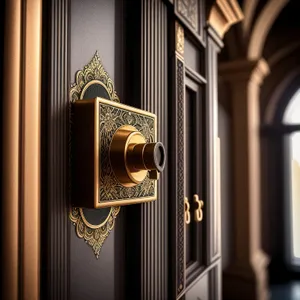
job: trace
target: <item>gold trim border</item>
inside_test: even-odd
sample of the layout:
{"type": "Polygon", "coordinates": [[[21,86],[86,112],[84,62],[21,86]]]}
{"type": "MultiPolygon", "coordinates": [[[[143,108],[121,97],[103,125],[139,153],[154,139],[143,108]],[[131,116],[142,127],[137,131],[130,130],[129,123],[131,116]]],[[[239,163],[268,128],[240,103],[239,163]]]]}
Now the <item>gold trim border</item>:
{"type": "Polygon", "coordinates": [[[86,219],[82,208],[79,208],[79,212],[81,216],[81,217],[86,225],[93,229],[95,229],[100,228],[100,227],[105,225],[105,224],[108,220],[112,213],[112,211],[111,209],[108,215],[105,220],[101,223],[97,225],[94,225],[87,221],[87,219],[86,219]]]}
{"type": "MultiPolygon", "coordinates": [[[[114,226],[116,218],[120,210],[120,207],[112,207],[106,220],[97,226],[90,224],[86,219],[81,208],[75,207],[71,207],[69,217],[75,228],[77,236],[85,241],[92,249],[97,259],[99,258],[100,252],[104,242],[109,235],[114,226]]],[[[101,62],[98,52],[97,51],[91,60],[83,69],[76,72],[75,81],[71,86],[70,93],[70,106],[69,111],[70,125],[72,122],[71,104],[76,101],[81,99],[82,94],[90,84],[90,82],[97,82],[103,86],[107,91],[110,97],[109,101],[120,102],[115,90],[113,82],[104,68],[101,62]]],[[[71,130],[70,132],[70,142],[71,140],[71,130]]],[[[70,159],[70,168],[71,166],[71,157],[70,159]]]]}
{"type": "Polygon", "coordinates": [[[119,98],[114,88],[114,84],[112,80],[104,68],[98,53],[98,50],[95,54],[89,63],[85,65],[83,69],[76,72],[75,79],[75,83],[71,84],[70,95],[70,101],[73,102],[77,100],[81,100],[82,92],[89,83],[94,80],[100,81],[103,86],[105,87],[108,92],[111,101],[120,102],[119,98]]]}
{"type": "MultiPolygon", "coordinates": [[[[17,300],[19,288],[19,263],[19,252],[20,243],[19,236],[19,207],[20,185],[19,179],[20,173],[19,159],[20,151],[20,114],[21,76],[21,43],[22,39],[21,30],[23,24],[21,23],[22,8],[21,1],[14,0],[6,1],[5,14],[5,22],[3,71],[5,75],[2,79],[3,81],[3,127],[1,128],[3,136],[2,153],[2,174],[6,174],[2,178],[2,201],[1,205],[2,213],[2,243],[1,247],[3,258],[1,266],[2,283],[4,288],[1,289],[1,299],[8,299],[17,300]]],[[[35,271],[34,266],[31,270],[35,271]]]]}
{"type": "MultiPolygon", "coordinates": [[[[119,103],[114,103],[112,104],[110,100],[104,99],[100,97],[95,98],[95,142],[96,140],[95,147],[95,154],[94,159],[98,167],[95,173],[95,185],[96,189],[94,193],[95,196],[94,201],[94,206],[97,208],[105,208],[115,204],[117,201],[121,206],[125,205],[129,205],[143,203],[152,201],[157,199],[157,183],[158,182],[154,181],[154,196],[136,198],[134,199],[124,199],[101,202],[101,198],[99,202],[99,174],[100,172],[99,167],[100,163],[99,152],[99,130],[98,126],[99,126],[98,118],[96,114],[99,114],[99,103],[110,105],[114,107],[122,109],[142,115],[150,117],[154,119],[154,141],[157,142],[157,116],[150,112],[127,105],[119,103]]],[[[82,100],[85,101],[91,101],[89,100],[82,100]]]]}
{"type": "Polygon", "coordinates": [[[177,53],[183,58],[184,56],[184,39],[185,41],[184,32],[184,28],[180,25],[178,21],[176,21],[175,24],[175,37],[176,39],[175,44],[177,53]]]}
{"type": "Polygon", "coordinates": [[[101,175],[100,160],[100,151],[99,147],[100,143],[99,134],[99,116],[100,110],[99,106],[102,104],[107,105],[113,108],[117,108],[126,111],[130,113],[135,113],[153,119],[154,125],[153,124],[154,132],[153,137],[155,142],[157,142],[157,116],[150,112],[127,105],[115,102],[113,102],[110,100],[99,97],[89,99],[75,100],[76,104],[84,105],[86,104],[95,106],[94,107],[94,163],[96,167],[94,174],[94,190],[93,207],[97,209],[101,208],[105,208],[118,205],[116,206],[130,205],[148,202],[152,201],[157,199],[157,182],[153,181],[154,194],[150,196],[135,197],[128,199],[121,199],[101,200],[99,195],[99,191],[101,188],[100,183],[99,185],[101,175]]]}
{"type": "Polygon", "coordinates": [[[120,207],[112,207],[109,216],[106,221],[103,225],[97,228],[94,226],[90,226],[90,222],[89,224],[84,217],[83,219],[80,210],[80,208],[76,207],[72,207],[69,217],[76,229],[76,233],[78,237],[83,239],[92,248],[95,255],[98,260],[100,252],[104,242],[109,235],[113,228],[115,223],[115,220],[120,210],[120,207]]]}

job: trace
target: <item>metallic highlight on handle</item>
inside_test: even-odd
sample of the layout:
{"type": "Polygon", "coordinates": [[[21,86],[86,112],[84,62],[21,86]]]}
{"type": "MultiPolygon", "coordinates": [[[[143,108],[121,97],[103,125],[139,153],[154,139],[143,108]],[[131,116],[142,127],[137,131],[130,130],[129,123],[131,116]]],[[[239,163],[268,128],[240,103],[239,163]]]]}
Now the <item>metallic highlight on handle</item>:
{"type": "Polygon", "coordinates": [[[197,222],[201,222],[203,219],[203,211],[202,209],[204,205],[204,203],[201,199],[200,201],[199,198],[197,194],[196,193],[193,197],[194,201],[197,206],[197,207],[194,212],[194,220],[197,222]]]}
{"type": "Polygon", "coordinates": [[[185,208],[185,222],[186,224],[190,224],[191,219],[190,212],[190,205],[188,201],[188,199],[186,196],[184,200],[185,208]]]}
{"type": "Polygon", "coordinates": [[[112,167],[115,174],[121,184],[126,187],[131,187],[142,182],[149,173],[150,180],[158,180],[160,172],[164,170],[166,159],[165,149],[162,143],[158,142],[154,143],[147,143],[145,138],[135,127],[128,125],[124,125],[117,130],[112,139],[110,150],[110,158],[112,167]]]}

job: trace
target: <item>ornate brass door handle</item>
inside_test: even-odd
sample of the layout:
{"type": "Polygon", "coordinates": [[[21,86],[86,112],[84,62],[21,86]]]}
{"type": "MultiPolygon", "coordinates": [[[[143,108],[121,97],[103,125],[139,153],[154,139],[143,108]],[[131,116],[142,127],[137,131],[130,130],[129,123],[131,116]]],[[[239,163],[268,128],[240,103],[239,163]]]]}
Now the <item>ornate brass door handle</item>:
{"type": "Polygon", "coordinates": [[[186,196],[184,200],[185,208],[185,222],[186,224],[190,224],[191,219],[190,214],[190,205],[188,201],[188,199],[186,196]]]}
{"type": "Polygon", "coordinates": [[[88,65],[76,73],[76,82],[71,86],[70,95],[71,102],[69,114],[69,155],[71,198],[72,207],[69,216],[76,229],[77,237],[84,238],[88,245],[92,247],[97,258],[99,257],[100,249],[114,226],[114,221],[120,210],[120,206],[156,200],[157,196],[157,182],[159,172],[163,171],[166,159],[164,147],[161,143],[157,142],[157,118],[155,114],[120,103],[112,81],[101,62],[97,52],[88,65]]]}
{"type": "Polygon", "coordinates": [[[197,222],[201,222],[203,218],[203,211],[202,209],[204,205],[204,203],[201,199],[200,201],[199,198],[197,194],[196,193],[193,197],[194,201],[197,206],[197,207],[194,212],[194,220],[197,222]]]}
{"type": "Polygon", "coordinates": [[[157,123],[155,114],[102,98],[97,98],[76,100],[72,107],[72,160],[73,186],[72,204],[77,207],[94,208],[100,208],[139,203],[155,200],[157,196],[157,186],[156,182],[164,168],[166,159],[165,149],[162,143],[156,142],[157,136],[157,123]]]}

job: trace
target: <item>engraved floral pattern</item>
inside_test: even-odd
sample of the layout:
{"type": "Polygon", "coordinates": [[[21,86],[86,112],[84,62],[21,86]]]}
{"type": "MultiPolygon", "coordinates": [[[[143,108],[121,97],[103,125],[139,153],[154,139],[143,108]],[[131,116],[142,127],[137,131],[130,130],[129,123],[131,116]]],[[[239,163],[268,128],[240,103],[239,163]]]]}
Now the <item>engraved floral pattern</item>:
{"type": "MultiPolygon", "coordinates": [[[[104,224],[97,228],[93,228],[86,223],[78,207],[72,207],[70,210],[69,217],[75,227],[76,232],[78,237],[83,239],[92,249],[96,257],[99,258],[99,255],[104,242],[109,235],[114,226],[115,220],[120,210],[120,207],[112,207],[109,216],[104,224]]],[[[104,84],[112,101],[120,102],[118,97],[114,89],[114,85],[108,74],[101,63],[98,53],[96,53],[90,62],[81,70],[76,73],[75,83],[71,85],[70,94],[70,105],[69,114],[70,124],[72,124],[72,116],[71,103],[77,100],[80,100],[82,91],[86,85],[88,83],[92,80],[99,80],[104,84]]],[[[114,121],[111,117],[111,111],[107,110],[106,114],[103,118],[103,126],[105,133],[110,132],[115,129],[114,126],[114,121]]],[[[116,194],[114,182],[112,182],[110,176],[106,176],[101,179],[108,188],[106,192],[110,191],[110,193],[116,194]]],[[[71,146],[72,132],[72,126],[70,126],[69,139],[69,164],[71,168],[72,156],[71,146]]],[[[70,191],[71,189],[71,179],[70,181],[70,191]]],[[[111,195],[107,196],[111,198],[111,195]]]]}
{"type": "Polygon", "coordinates": [[[82,216],[78,207],[72,207],[70,214],[70,218],[76,228],[76,232],[79,238],[83,238],[86,243],[92,248],[98,260],[103,243],[110,233],[114,226],[114,221],[120,210],[120,207],[116,207],[112,208],[111,213],[106,223],[102,226],[98,228],[91,228],[87,226],[83,220],[82,216]]]}
{"type": "Polygon", "coordinates": [[[105,70],[101,62],[98,52],[96,52],[94,56],[90,62],[81,70],[76,73],[75,83],[71,85],[70,95],[71,101],[73,101],[81,99],[81,94],[84,87],[87,83],[93,80],[99,80],[105,85],[107,90],[109,94],[110,100],[120,102],[118,97],[114,88],[114,83],[105,70]]]}
{"type": "Polygon", "coordinates": [[[100,128],[99,132],[100,138],[100,146],[99,151],[101,168],[100,181],[102,183],[99,188],[99,201],[113,201],[125,199],[131,199],[155,196],[155,192],[156,182],[147,178],[141,183],[131,188],[127,188],[121,185],[114,174],[110,163],[109,148],[112,138],[117,129],[122,126],[128,124],[134,127],[141,132],[146,139],[147,142],[155,142],[155,122],[154,118],[134,112],[128,112],[128,110],[104,103],[100,102],[100,120],[104,120],[109,115],[110,120],[114,120],[112,125],[107,125],[110,123],[105,121],[100,121],[100,128]],[[103,178],[110,178],[109,182],[103,178]]]}

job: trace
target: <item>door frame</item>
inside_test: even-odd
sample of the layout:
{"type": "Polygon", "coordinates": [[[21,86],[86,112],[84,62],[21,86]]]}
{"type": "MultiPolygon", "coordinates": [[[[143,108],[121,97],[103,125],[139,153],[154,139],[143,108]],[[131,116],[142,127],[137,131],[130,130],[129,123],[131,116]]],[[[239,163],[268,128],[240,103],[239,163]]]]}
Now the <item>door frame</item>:
{"type": "Polygon", "coordinates": [[[42,35],[42,0],[27,0],[26,2],[18,0],[5,1],[4,61],[3,66],[4,75],[3,92],[3,127],[2,136],[3,140],[2,165],[3,170],[2,189],[2,236],[3,240],[2,247],[3,262],[1,270],[2,274],[2,296],[6,299],[39,299],[40,286],[40,152],[41,79],[42,35]]]}

